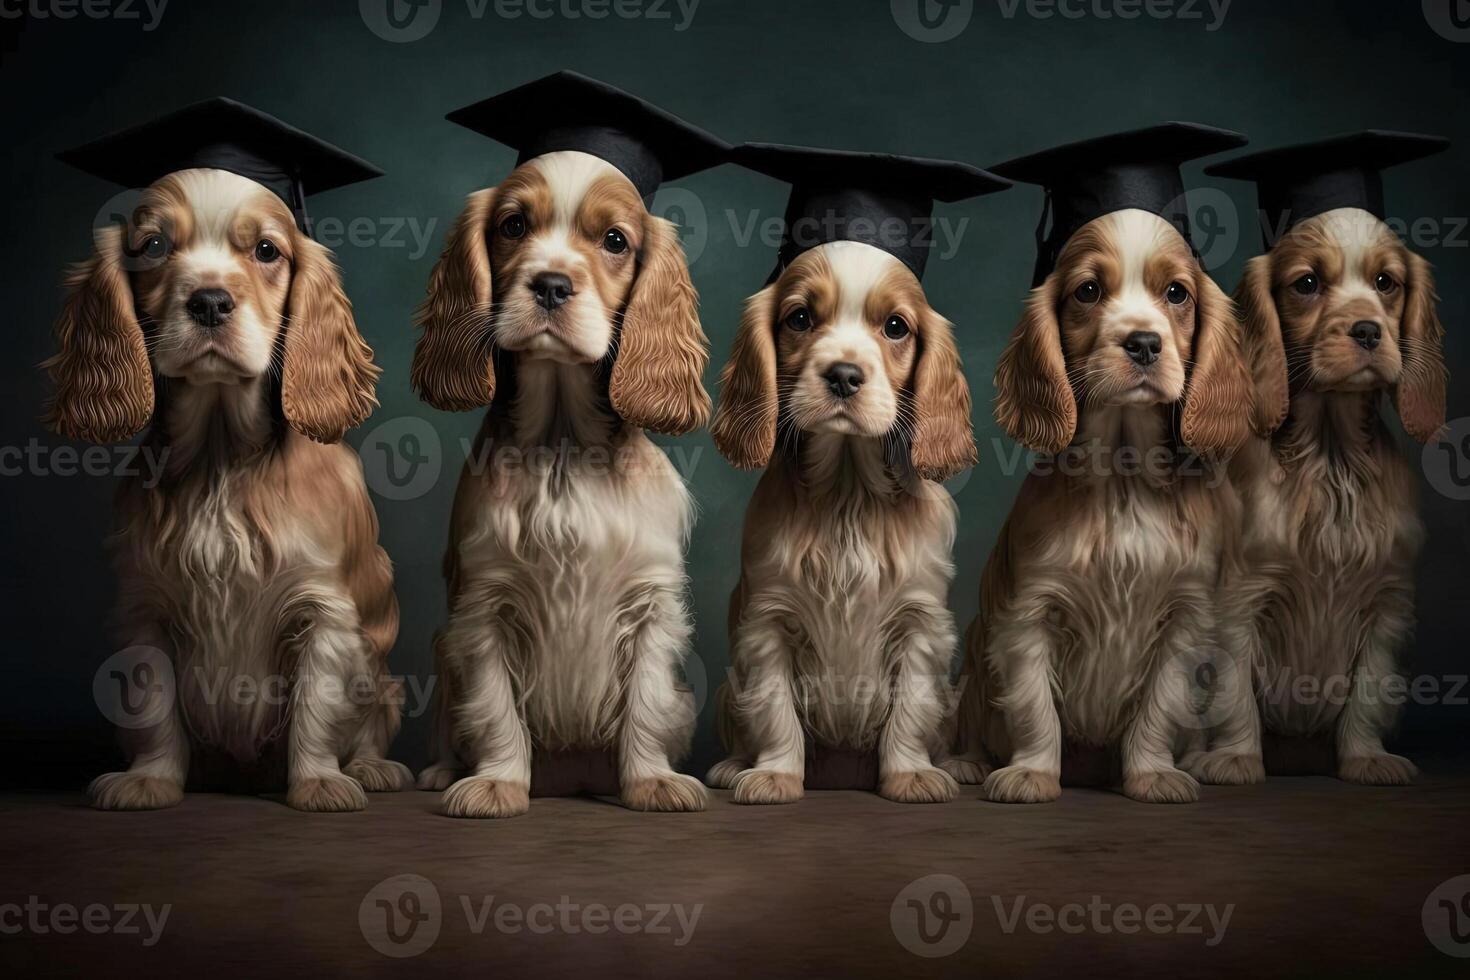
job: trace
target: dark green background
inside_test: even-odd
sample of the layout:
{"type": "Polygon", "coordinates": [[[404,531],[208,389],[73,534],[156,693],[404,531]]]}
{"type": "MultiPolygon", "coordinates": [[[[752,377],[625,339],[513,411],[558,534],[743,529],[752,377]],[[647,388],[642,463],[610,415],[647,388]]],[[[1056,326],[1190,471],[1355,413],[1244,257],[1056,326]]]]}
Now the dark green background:
{"type": "MultiPolygon", "coordinates": [[[[312,210],[320,218],[437,221],[429,254],[411,260],[408,248],[346,244],[336,248],[361,327],[384,369],[378,413],[352,440],[401,415],[428,418],[446,445],[445,473],[428,495],[409,502],[378,501],[383,543],[395,561],[403,624],[393,662],[396,671],[428,676],[431,634],[444,618],[439,564],[461,444],[478,419],[431,412],[413,398],[406,375],[415,334],[409,322],[446,229],[467,192],[496,182],[513,166],[512,152],[443,121],[443,112],[560,68],[574,68],[628,88],[732,140],[784,141],[950,157],[983,165],[1055,143],[1174,118],[1244,130],[1262,147],[1371,126],[1442,133],[1457,141],[1453,151],[1389,177],[1391,212],[1435,219],[1448,235],[1470,214],[1470,196],[1461,180],[1470,148],[1470,47],[1432,31],[1418,3],[1235,0],[1217,31],[1204,20],[1034,17],[993,0],[975,0],[969,28],[948,43],[919,43],[899,29],[887,0],[702,0],[687,31],[668,19],[590,19],[472,18],[464,0],[446,0],[438,28],[417,43],[390,44],[367,29],[356,2],[235,3],[171,0],[156,31],[127,20],[0,19],[6,221],[0,252],[9,353],[4,359],[2,446],[62,445],[36,423],[46,388],[36,366],[49,352],[63,266],[86,256],[96,211],[115,190],[53,162],[54,152],[194,100],[223,93],[247,101],[377,162],[389,176],[315,199],[312,210]]],[[[5,536],[3,686],[0,734],[11,775],[24,782],[78,786],[112,755],[111,736],[90,697],[92,673],[110,651],[103,621],[114,591],[101,543],[110,521],[111,478],[24,475],[0,478],[5,536]]],[[[991,372],[1029,283],[1039,194],[1025,188],[941,211],[971,221],[956,258],[931,261],[925,283],[934,304],[958,324],[983,460],[958,493],[962,516],[952,605],[962,626],[974,613],[979,574],[1021,476],[1001,469],[997,451],[1011,450],[990,419],[991,372]]],[[[761,285],[773,259],[764,243],[738,243],[731,224],[782,213],[783,187],[730,166],[680,183],[705,207],[707,244],[693,269],[715,355],[705,381],[712,387],[732,336],[742,299],[761,285]]],[[[725,600],[737,576],[739,522],[756,477],[731,470],[702,432],[676,441],[697,461],[690,478],[701,511],[689,558],[699,658],[713,683],[726,668],[725,600]]],[[[1415,673],[1465,674],[1467,507],[1426,490],[1424,512],[1432,532],[1422,566],[1415,673]]],[[[1455,240],[1422,250],[1439,269],[1452,386],[1450,418],[1470,413],[1465,323],[1470,282],[1470,234],[1461,227],[1455,240]]],[[[1404,741],[1455,746],[1470,719],[1463,705],[1412,709],[1404,741]]],[[[408,721],[395,753],[417,767],[425,758],[427,717],[408,721]]],[[[1234,229],[1241,243],[1217,269],[1228,290],[1257,246],[1253,231],[1234,229]]],[[[692,767],[699,772],[718,752],[705,706],[692,767]]],[[[1254,205],[1247,187],[1219,184],[1243,215],[1254,205]]]]}

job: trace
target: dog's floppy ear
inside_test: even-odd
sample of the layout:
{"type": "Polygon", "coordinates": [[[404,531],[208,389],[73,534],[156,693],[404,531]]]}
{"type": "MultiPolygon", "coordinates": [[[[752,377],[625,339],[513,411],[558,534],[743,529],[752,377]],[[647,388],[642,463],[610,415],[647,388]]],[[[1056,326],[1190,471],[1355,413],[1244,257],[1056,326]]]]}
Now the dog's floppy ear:
{"type": "Polygon", "coordinates": [[[1271,256],[1263,255],[1250,260],[1235,294],[1242,327],[1242,349],[1252,384],[1252,427],[1257,435],[1267,439],[1284,422],[1289,411],[1288,367],[1286,361],[1282,329],[1274,298],[1271,256]]]}
{"type": "Polygon", "coordinates": [[[919,354],[913,382],[914,431],[911,447],[911,462],[921,478],[941,482],[978,462],[971,420],[971,397],[962,369],[951,323],[931,309],[925,308],[919,336],[919,354]]]}
{"type": "Polygon", "coordinates": [[[54,329],[60,351],[43,363],[56,388],[43,416],[46,426],[65,437],[103,443],[127,440],[142,430],[153,416],[155,391],[153,375],[127,275],[123,267],[123,229],[111,226],[97,232],[93,257],[70,272],[65,282],[69,293],[54,329]]]}
{"type": "Polygon", "coordinates": [[[1071,443],[1077,425],[1077,408],[1074,394],[1068,379],[1056,312],[1060,291],[1060,279],[1054,273],[1030,294],[1023,315],[999,361],[994,378],[997,393],[995,415],[998,422],[1014,440],[1034,450],[1047,453],[1059,453],[1071,443]]]}
{"type": "Polygon", "coordinates": [[[639,256],[639,269],[623,317],[609,387],[609,397],[616,414],[634,426],[676,436],[703,426],[710,415],[710,399],[702,384],[702,373],[708,361],[708,341],[699,324],[698,301],[675,225],[651,214],[645,221],[645,242],[639,256]]]}
{"type": "Polygon", "coordinates": [[[422,329],[412,358],[411,381],[414,390],[429,404],[444,411],[465,411],[490,405],[494,398],[496,381],[488,328],[492,306],[492,279],[487,237],[497,191],[495,187],[470,194],[465,208],[448,234],[445,247],[431,274],[427,297],[416,313],[416,322],[422,329]]]}
{"type": "Polygon", "coordinates": [[[721,373],[719,405],[711,427],[712,436],[719,451],[735,466],[746,470],[767,466],[774,449],[779,406],[777,389],[774,326],[776,287],[772,285],[747,299],[730,357],[721,373]]]}
{"type": "Polygon", "coordinates": [[[1227,456],[1239,448],[1249,436],[1253,403],[1250,381],[1241,350],[1240,333],[1234,305],[1210,276],[1201,270],[1197,276],[1197,322],[1193,345],[1192,367],[1184,399],[1180,433],[1185,444],[1198,453],[1213,456],[1227,456]]]}
{"type": "Polygon", "coordinates": [[[1394,394],[1396,407],[1406,431],[1420,443],[1436,440],[1444,426],[1446,413],[1446,372],[1443,359],[1442,342],[1444,330],[1437,312],[1438,297],[1430,264],[1420,256],[1410,252],[1404,312],[1401,322],[1402,373],[1394,394]]]}
{"type": "Polygon", "coordinates": [[[372,351],[359,334],[337,268],[328,249],[302,234],[297,236],[283,342],[281,403],[284,416],[293,429],[320,443],[337,443],[347,431],[367,418],[377,403],[374,392],[380,370],[372,361],[372,351]]]}

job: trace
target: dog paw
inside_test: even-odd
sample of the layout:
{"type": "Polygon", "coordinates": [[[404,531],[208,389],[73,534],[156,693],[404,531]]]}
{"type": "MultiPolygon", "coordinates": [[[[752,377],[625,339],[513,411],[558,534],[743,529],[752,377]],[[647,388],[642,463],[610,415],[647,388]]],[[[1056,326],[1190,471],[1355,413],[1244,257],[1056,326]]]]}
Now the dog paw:
{"type": "Polygon", "coordinates": [[[413,785],[413,777],[411,771],[401,763],[379,758],[357,758],[352,760],[344,767],[343,772],[360,783],[366,792],[374,793],[403,791],[413,785]]]}
{"type": "Polygon", "coordinates": [[[983,788],[986,798],[992,802],[1030,804],[1056,801],[1061,795],[1059,774],[1046,773],[1020,766],[1010,766],[993,771],[986,779],[983,788]]]}
{"type": "Polygon", "coordinates": [[[794,774],[757,768],[746,770],[736,778],[733,788],[733,803],[755,805],[787,804],[801,800],[804,791],[802,777],[794,774]]]}
{"type": "Polygon", "coordinates": [[[1383,754],[1379,755],[1348,757],[1340,761],[1338,772],[1339,778],[1345,781],[1363,785],[1386,786],[1408,785],[1413,783],[1418,773],[1417,767],[1409,760],[1398,755],[1383,754]]]}
{"type": "Polygon", "coordinates": [[[293,782],[288,788],[286,803],[294,809],[311,812],[348,812],[364,810],[368,802],[362,785],[352,778],[339,772],[328,775],[303,779],[293,782]]]}
{"type": "Polygon", "coordinates": [[[949,774],[956,782],[962,785],[983,785],[991,771],[991,767],[982,762],[956,757],[952,757],[940,762],[939,767],[949,774]]]}
{"type": "Polygon", "coordinates": [[[97,809],[118,811],[163,809],[177,805],[183,798],[183,788],[181,784],[159,777],[142,773],[124,772],[112,772],[100,776],[93,780],[87,791],[92,806],[97,809]]]}
{"type": "Polygon", "coordinates": [[[423,791],[440,792],[446,790],[462,777],[462,770],[451,766],[437,763],[424,769],[416,779],[416,788],[423,791]]]}
{"type": "Polygon", "coordinates": [[[750,767],[749,760],[730,758],[715,764],[706,775],[705,782],[709,787],[717,789],[732,789],[739,775],[750,767]]]}
{"type": "Polygon", "coordinates": [[[693,812],[705,810],[708,797],[704,785],[695,777],[671,772],[657,777],[634,780],[623,787],[620,796],[624,805],[633,810],[660,812],[693,812]]]}
{"type": "Polygon", "coordinates": [[[444,793],[443,806],[445,815],[462,818],[503,818],[521,815],[529,811],[529,785],[509,782],[481,776],[470,776],[455,783],[444,793]]]}
{"type": "Polygon", "coordinates": [[[879,795],[894,802],[918,804],[950,802],[958,796],[959,785],[949,773],[937,767],[920,771],[894,773],[881,778],[878,790],[879,795]]]}
{"type": "Polygon", "coordinates": [[[1188,773],[1178,769],[1168,770],[1143,772],[1124,777],[1123,791],[1126,796],[1139,802],[1163,804],[1195,803],[1199,798],[1199,782],[1188,773]]]}
{"type": "Polygon", "coordinates": [[[1201,783],[1207,785],[1250,785],[1263,783],[1267,777],[1261,757],[1234,753],[1204,752],[1198,754],[1181,766],[1201,783]]]}

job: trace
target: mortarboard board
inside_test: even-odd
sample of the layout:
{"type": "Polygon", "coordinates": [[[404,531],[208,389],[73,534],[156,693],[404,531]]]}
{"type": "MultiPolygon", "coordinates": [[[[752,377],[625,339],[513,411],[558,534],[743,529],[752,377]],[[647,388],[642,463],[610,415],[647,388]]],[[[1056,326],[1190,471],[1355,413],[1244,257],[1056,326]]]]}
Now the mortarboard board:
{"type": "Polygon", "coordinates": [[[1254,181],[1257,185],[1263,235],[1268,250],[1294,225],[1337,208],[1360,208],[1383,220],[1386,216],[1381,170],[1437,153],[1449,147],[1449,142],[1437,136],[1370,130],[1315,142],[1277,148],[1232,159],[1206,168],[1207,175],[1254,181]]]}
{"type": "Polygon", "coordinates": [[[650,199],[660,184],[725,163],[730,147],[724,141],[641,99],[605,83],[571,71],[561,71],[449,113],[446,119],[520,151],[517,165],[544,154],[559,151],[581,151],[599,157],[627,176],[644,200],[650,199]]]}
{"type": "Polygon", "coordinates": [[[934,202],[954,202],[1010,188],[1012,182],[965,163],[891,155],[749,142],[733,150],[731,161],[793,185],[784,220],[785,229],[774,279],[801,253],[835,241],[852,241],[871,245],[891,254],[921,279],[933,239],[932,216],[934,202]]]}
{"type": "Polygon", "coordinates": [[[258,182],[283,199],[292,210],[302,231],[310,233],[304,197],[381,176],[383,172],[365,161],[250,106],[222,97],[199,102],[154,120],[57,155],[58,159],[94,176],[129,187],[144,187],[171,173],[194,168],[222,169],[258,182]]]}
{"type": "Polygon", "coordinates": [[[1037,232],[1038,258],[1032,287],[1039,285],[1053,269],[1064,246],[1076,231],[1094,219],[1120,210],[1139,209],[1155,214],[1172,224],[1188,243],[1190,239],[1188,208],[1180,166],[1188,161],[1245,145],[1248,139],[1239,133],[1191,123],[1171,122],[1152,127],[1094,138],[1049,149],[992,167],[995,172],[1014,181],[1042,186],[1046,192],[1046,203],[1037,232]]]}

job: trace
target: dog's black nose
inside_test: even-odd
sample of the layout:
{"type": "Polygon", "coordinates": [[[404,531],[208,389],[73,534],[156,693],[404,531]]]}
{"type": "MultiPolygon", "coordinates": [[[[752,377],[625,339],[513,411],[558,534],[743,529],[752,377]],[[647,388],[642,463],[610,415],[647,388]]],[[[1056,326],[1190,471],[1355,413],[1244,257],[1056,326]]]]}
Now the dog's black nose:
{"type": "Polygon", "coordinates": [[[536,298],[537,303],[549,311],[564,305],[574,293],[572,281],[567,275],[553,272],[543,272],[536,275],[530,282],[530,287],[536,298]]]}
{"type": "Polygon", "coordinates": [[[219,288],[198,289],[190,296],[185,305],[187,313],[193,321],[201,327],[210,328],[218,327],[228,320],[235,307],[233,297],[227,290],[219,288]]]}
{"type": "Polygon", "coordinates": [[[862,371],[857,365],[840,361],[829,367],[823,376],[832,394],[841,399],[848,399],[858,392],[866,379],[862,371]]]}
{"type": "Polygon", "coordinates": [[[1158,333],[1147,331],[1134,331],[1124,340],[1123,347],[1130,359],[1140,366],[1149,366],[1159,359],[1162,348],[1162,338],[1158,333]]]}
{"type": "Polygon", "coordinates": [[[1358,345],[1369,352],[1374,350],[1381,344],[1382,330],[1380,324],[1372,321],[1359,321],[1350,328],[1349,334],[1358,345]]]}

